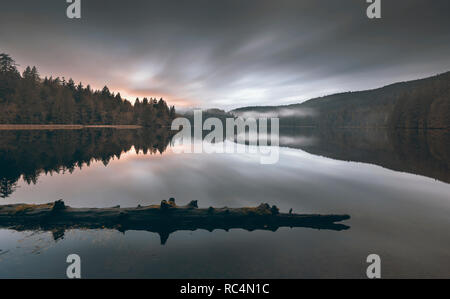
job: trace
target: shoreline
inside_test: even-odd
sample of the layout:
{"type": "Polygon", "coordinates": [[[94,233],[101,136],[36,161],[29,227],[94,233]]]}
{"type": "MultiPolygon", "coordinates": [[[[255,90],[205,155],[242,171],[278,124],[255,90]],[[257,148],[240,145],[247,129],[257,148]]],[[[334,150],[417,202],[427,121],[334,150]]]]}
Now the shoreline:
{"type": "Polygon", "coordinates": [[[89,128],[103,128],[126,129],[139,129],[143,127],[139,125],[79,125],[71,124],[73,125],[61,124],[44,124],[40,125],[36,124],[0,124],[0,130],[77,130],[89,128]]]}
{"type": "MultiPolygon", "coordinates": [[[[139,129],[144,127],[140,125],[91,125],[69,124],[0,124],[0,131],[3,130],[77,130],[89,128],[102,128],[125,129],[139,129]]],[[[380,126],[381,127],[336,127],[332,129],[344,130],[345,129],[363,129],[396,130],[409,130],[426,131],[445,130],[449,130],[450,128],[419,128],[397,127],[393,128],[380,126]]],[[[280,128],[308,128],[323,129],[323,127],[309,126],[286,126],[280,125],[280,128]]]]}

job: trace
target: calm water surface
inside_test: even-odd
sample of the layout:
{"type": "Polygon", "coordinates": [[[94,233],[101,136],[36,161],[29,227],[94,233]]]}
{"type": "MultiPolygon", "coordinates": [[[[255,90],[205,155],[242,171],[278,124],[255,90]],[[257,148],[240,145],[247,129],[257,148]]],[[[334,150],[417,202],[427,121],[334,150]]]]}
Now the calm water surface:
{"type": "Polygon", "coordinates": [[[258,154],[175,154],[167,136],[156,134],[150,138],[146,132],[104,130],[76,131],[6,131],[0,132],[0,156],[1,204],[20,203],[46,203],[61,198],[71,207],[100,207],[149,205],[174,196],[180,205],[193,200],[199,200],[199,207],[231,207],[254,206],[264,202],[275,204],[283,211],[292,210],[297,213],[349,214],[352,218],[344,222],[351,227],[345,231],[332,231],[303,228],[283,228],[276,231],[247,231],[239,229],[227,231],[176,231],[163,246],[158,234],[140,231],[88,230],[67,230],[63,237],[55,241],[51,232],[16,231],[4,228],[0,229],[0,278],[35,277],[65,277],[67,254],[76,253],[82,257],[82,274],[84,278],[115,277],[161,278],[292,278],[365,277],[367,255],[375,252],[382,257],[382,277],[450,277],[450,185],[448,181],[448,131],[436,139],[442,144],[431,144],[429,137],[424,143],[408,136],[416,146],[410,146],[397,136],[383,132],[351,132],[335,134],[291,132],[282,137],[279,162],[272,165],[261,165],[258,154]]]}

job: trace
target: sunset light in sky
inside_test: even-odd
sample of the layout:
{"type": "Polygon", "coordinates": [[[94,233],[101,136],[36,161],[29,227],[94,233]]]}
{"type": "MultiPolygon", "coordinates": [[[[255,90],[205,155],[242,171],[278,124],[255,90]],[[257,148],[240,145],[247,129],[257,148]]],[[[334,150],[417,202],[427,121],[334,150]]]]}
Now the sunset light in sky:
{"type": "MultiPolygon", "coordinates": [[[[105,85],[133,102],[136,97],[163,97],[169,104],[179,106],[229,109],[249,105],[278,105],[303,102],[308,99],[333,93],[375,88],[397,81],[404,81],[428,76],[447,71],[450,67],[450,62],[446,56],[450,51],[447,32],[450,25],[447,8],[429,10],[426,1],[408,0],[408,10],[398,1],[385,1],[384,6],[383,22],[369,20],[365,15],[366,1],[275,1],[269,0],[185,1],[175,4],[169,1],[136,1],[126,6],[123,1],[83,1],[83,18],[77,21],[65,17],[66,2],[58,0],[42,1],[17,0],[2,4],[0,15],[0,50],[12,54],[22,69],[28,65],[36,65],[42,76],[51,75],[69,78],[91,84],[93,88],[100,89],[105,85]],[[9,30],[14,26],[14,34],[9,30]]],[[[446,5],[444,0],[435,6],[446,5]]]]}

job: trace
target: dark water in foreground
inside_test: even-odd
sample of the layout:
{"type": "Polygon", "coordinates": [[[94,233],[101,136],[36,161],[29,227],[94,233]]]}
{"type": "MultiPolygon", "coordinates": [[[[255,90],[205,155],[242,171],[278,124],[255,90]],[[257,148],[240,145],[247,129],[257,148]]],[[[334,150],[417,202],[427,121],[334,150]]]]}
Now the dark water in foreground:
{"type": "Polygon", "coordinates": [[[67,131],[0,131],[0,204],[19,203],[44,203],[61,198],[72,207],[100,207],[149,205],[174,196],[180,205],[198,199],[200,207],[221,206],[233,207],[254,206],[262,202],[276,204],[283,212],[293,208],[296,213],[349,214],[352,218],[344,223],[352,227],[345,231],[332,231],[303,228],[282,228],[275,232],[234,230],[226,231],[178,231],[172,234],[165,245],[161,245],[159,236],[155,233],[139,231],[120,232],[111,230],[67,230],[63,237],[55,241],[52,233],[0,229],[0,278],[35,277],[65,277],[67,255],[75,252],[82,258],[82,276],[86,278],[113,277],[170,278],[294,278],[365,277],[367,254],[378,253],[382,260],[382,277],[437,277],[450,278],[450,136],[447,131],[416,132],[389,132],[381,130],[352,130],[322,131],[291,129],[281,131],[279,163],[262,166],[258,154],[176,154],[167,132],[135,130],[91,129],[67,131]]]}

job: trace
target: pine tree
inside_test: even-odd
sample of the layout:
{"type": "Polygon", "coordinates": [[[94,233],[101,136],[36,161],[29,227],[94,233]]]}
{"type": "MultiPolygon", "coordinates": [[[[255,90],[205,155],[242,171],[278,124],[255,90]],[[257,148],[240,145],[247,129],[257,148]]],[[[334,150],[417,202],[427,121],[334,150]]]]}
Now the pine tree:
{"type": "Polygon", "coordinates": [[[0,54],[0,123],[43,124],[138,124],[146,126],[159,126],[167,123],[168,119],[175,116],[174,107],[169,116],[168,106],[163,99],[157,102],[155,98],[149,101],[146,97],[141,103],[137,98],[134,106],[128,101],[122,98],[120,93],[112,93],[107,86],[101,90],[93,90],[89,84],[84,88],[81,82],[76,86],[72,79],[46,77],[41,81],[37,68],[28,66],[21,75],[18,71],[16,62],[8,54],[0,54]]]}

